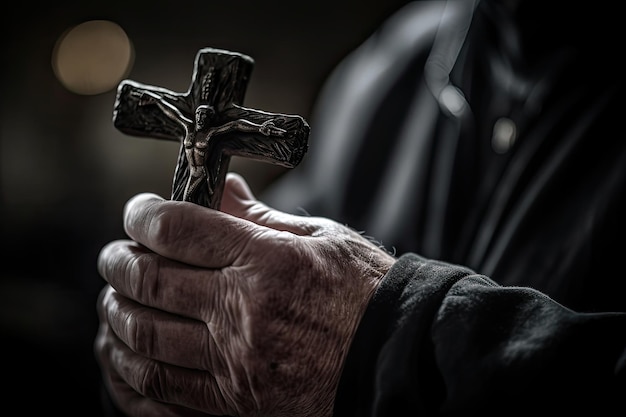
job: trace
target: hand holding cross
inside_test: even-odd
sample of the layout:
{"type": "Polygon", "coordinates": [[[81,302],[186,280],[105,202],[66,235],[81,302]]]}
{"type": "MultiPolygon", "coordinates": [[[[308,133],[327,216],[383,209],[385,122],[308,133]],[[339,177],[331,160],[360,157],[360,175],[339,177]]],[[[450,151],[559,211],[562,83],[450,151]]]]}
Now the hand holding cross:
{"type": "Polygon", "coordinates": [[[181,145],[172,188],[172,199],[192,202],[212,208],[219,209],[226,174],[231,156],[242,156],[291,168],[299,164],[307,150],[307,144],[310,127],[301,116],[272,113],[251,109],[241,106],[254,61],[246,55],[212,48],[204,48],[197,52],[191,86],[186,93],[176,93],[160,87],[150,86],[129,80],[123,81],[118,87],[113,119],[115,127],[123,132],[131,135],[181,141],[181,145]]]}

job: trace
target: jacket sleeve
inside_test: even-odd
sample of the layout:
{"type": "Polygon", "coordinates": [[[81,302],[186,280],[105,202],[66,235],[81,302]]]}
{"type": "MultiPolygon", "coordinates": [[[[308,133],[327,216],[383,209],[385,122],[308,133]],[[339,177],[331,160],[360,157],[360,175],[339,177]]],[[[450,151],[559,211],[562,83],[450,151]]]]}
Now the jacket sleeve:
{"type": "Polygon", "coordinates": [[[596,415],[626,415],[626,313],[581,313],[570,310],[540,292],[524,287],[504,287],[464,267],[426,259],[414,254],[406,254],[401,257],[383,280],[361,321],[345,363],[335,403],[335,416],[476,415],[493,412],[515,415],[533,412],[592,412],[596,415]]]}

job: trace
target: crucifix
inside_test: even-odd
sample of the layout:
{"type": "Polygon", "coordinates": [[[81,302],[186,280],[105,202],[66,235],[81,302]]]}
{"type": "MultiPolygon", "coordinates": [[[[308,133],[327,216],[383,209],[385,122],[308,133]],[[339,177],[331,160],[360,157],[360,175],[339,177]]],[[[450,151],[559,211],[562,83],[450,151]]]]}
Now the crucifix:
{"type": "Polygon", "coordinates": [[[175,170],[171,198],[177,200],[190,201],[210,208],[219,209],[226,175],[231,156],[240,156],[292,168],[299,164],[307,150],[308,145],[309,125],[301,116],[267,112],[243,107],[242,103],[254,62],[250,57],[242,54],[214,48],[203,48],[197,53],[189,89],[184,93],[174,92],[161,87],[146,85],[130,80],[123,80],[118,87],[113,114],[114,127],[129,135],[179,141],[181,145],[175,170]]]}

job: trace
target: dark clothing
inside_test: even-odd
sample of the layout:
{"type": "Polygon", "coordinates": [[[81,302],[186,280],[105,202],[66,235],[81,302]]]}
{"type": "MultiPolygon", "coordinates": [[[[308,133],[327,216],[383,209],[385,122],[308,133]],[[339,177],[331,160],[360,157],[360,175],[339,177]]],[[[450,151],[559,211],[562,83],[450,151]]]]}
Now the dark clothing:
{"type": "Polygon", "coordinates": [[[478,275],[463,267],[425,259],[413,254],[405,254],[398,260],[377,292],[360,324],[345,366],[335,405],[335,416],[398,416],[455,415],[464,416],[507,415],[559,415],[623,416],[626,409],[626,368],[624,350],[626,343],[626,315],[617,313],[576,313],[530,288],[500,286],[485,276],[478,275]]]}
{"type": "Polygon", "coordinates": [[[410,2],[336,69],[322,92],[311,125],[310,151],[302,165],[277,184],[262,199],[279,209],[329,217],[363,231],[401,256],[370,304],[349,354],[336,403],[336,415],[380,416],[403,415],[404,410],[436,413],[452,412],[534,410],[543,404],[550,410],[588,410],[608,404],[626,409],[626,276],[621,263],[626,233],[626,138],[623,119],[626,93],[620,59],[618,12],[607,10],[600,12],[569,6],[562,10],[547,4],[522,5],[513,13],[499,1],[453,2],[410,2]]]}

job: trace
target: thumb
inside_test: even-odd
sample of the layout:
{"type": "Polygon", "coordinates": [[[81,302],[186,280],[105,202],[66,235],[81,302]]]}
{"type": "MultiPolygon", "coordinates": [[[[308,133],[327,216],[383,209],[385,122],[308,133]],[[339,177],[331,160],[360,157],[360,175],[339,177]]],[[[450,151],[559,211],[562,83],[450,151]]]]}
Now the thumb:
{"type": "Polygon", "coordinates": [[[239,217],[246,217],[246,214],[250,207],[251,207],[258,203],[248,184],[241,175],[233,172],[229,172],[226,177],[225,184],[220,207],[220,210],[226,213],[239,217]]]}
{"type": "Polygon", "coordinates": [[[229,172],[226,177],[225,185],[221,203],[220,210],[231,215],[251,221],[259,225],[268,227],[273,229],[287,231],[300,235],[310,234],[319,228],[311,218],[293,215],[273,209],[256,199],[245,179],[239,174],[233,172],[229,172]]]}

